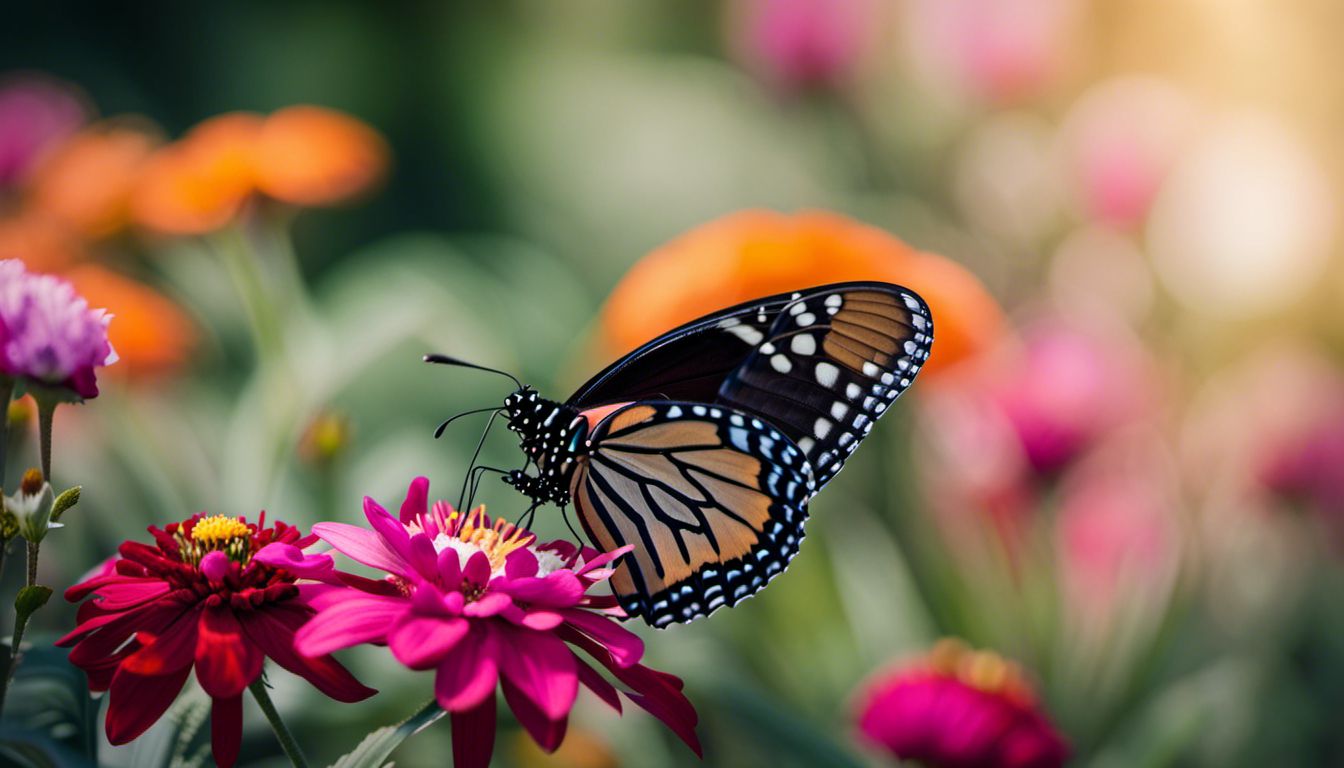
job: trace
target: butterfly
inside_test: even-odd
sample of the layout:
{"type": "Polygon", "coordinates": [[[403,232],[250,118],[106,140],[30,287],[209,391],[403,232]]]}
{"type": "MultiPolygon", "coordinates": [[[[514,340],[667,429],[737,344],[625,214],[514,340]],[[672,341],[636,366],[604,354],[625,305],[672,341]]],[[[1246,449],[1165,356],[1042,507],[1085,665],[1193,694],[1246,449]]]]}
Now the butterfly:
{"type": "MultiPolygon", "coordinates": [[[[929,355],[934,331],[927,304],[912,290],[881,282],[848,282],[757,299],[706,316],[661,335],[606,367],[564,402],[549,400],[523,384],[505,399],[502,410],[529,463],[504,474],[504,480],[538,504],[573,505],[589,541],[603,551],[634,545],[612,575],[613,592],[628,617],[640,617],[656,628],[689,621],[748,598],[785,569],[800,547],[809,501],[834,477],[893,401],[908,388],[929,355]]],[[[431,356],[427,361],[481,367],[444,357],[431,356]]]]}

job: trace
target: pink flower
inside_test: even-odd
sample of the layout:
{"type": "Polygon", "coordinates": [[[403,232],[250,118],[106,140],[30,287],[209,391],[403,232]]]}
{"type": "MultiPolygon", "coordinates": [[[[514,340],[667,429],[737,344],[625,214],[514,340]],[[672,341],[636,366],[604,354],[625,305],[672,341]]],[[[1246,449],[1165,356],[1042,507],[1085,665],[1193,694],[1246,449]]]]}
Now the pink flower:
{"type": "Polygon", "coordinates": [[[872,41],[877,25],[880,7],[874,0],[740,0],[729,7],[733,17],[729,21],[734,47],[749,66],[769,82],[787,90],[834,85],[850,74],[872,41]]]}
{"type": "MultiPolygon", "coordinates": [[[[301,547],[315,540],[280,521],[271,526],[223,516],[197,515],[162,529],[150,527],[154,546],[128,540],[120,546],[120,557],[105,561],[65,594],[68,600],[81,602],[77,627],[56,644],[71,647],[70,661],[87,673],[91,691],[110,691],[105,731],[111,744],[124,744],[138,737],[167,711],[192,671],[212,701],[211,728],[213,757],[220,766],[231,766],[238,756],[242,735],[242,692],[262,675],[266,656],[338,701],[356,702],[374,694],[331,657],[306,658],[294,652],[294,633],[314,612],[306,593],[295,584],[300,574],[266,564],[258,555],[268,547],[301,547]]],[[[315,576],[333,568],[330,556],[314,556],[302,576],[315,576]]]]}
{"type": "Polygon", "coordinates": [[[25,75],[10,78],[0,86],[0,187],[10,186],[22,180],[44,153],[75,132],[87,117],[83,102],[73,88],[56,80],[34,75],[25,75]]]}
{"type": "Polygon", "coordinates": [[[1057,768],[1069,758],[1069,747],[1037,706],[1032,690],[1016,666],[993,653],[972,651],[956,640],[944,640],[923,659],[877,675],[859,694],[858,723],[862,735],[900,760],[910,760],[934,768],[1057,768]]]}
{"type": "MultiPolygon", "coordinates": [[[[494,747],[496,687],[526,730],[547,751],[555,750],[564,738],[568,717],[581,683],[619,712],[618,690],[573,650],[581,649],[627,687],[626,696],[664,722],[699,755],[696,713],[676,677],[641,666],[643,642],[612,619],[620,613],[611,595],[586,595],[591,587],[611,577],[610,565],[630,548],[602,554],[557,541],[537,546],[534,534],[498,519],[492,523],[480,508],[463,516],[441,500],[429,507],[427,478],[413,480],[397,518],[366,496],[364,511],[372,530],[340,523],[320,523],[313,532],[351,559],[389,574],[380,582],[313,569],[314,577],[327,582],[314,599],[320,613],[297,634],[296,646],[303,654],[320,655],[362,643],[386,644],[396,659],[413,670],[435,670],[435,700],[452,716],[454,763],[459,768],[487,765],[494,747]]],[[[273,546],[258,558],[295,572],[307,573],[310,558],[293,546],[273,546]]]]}
{"type": "Polygon", "coordinates": [[[115,362],[117,357],[108,340],[107,329],[112,317],[101,309],[91,309],[67,281],[53,276],[28,274],[17,260],[0,261],[0,373],[13,377],[22,377],[41,385],[66,388],[82,398],[94,398],[99,393],[94,369],[115,362]]]}

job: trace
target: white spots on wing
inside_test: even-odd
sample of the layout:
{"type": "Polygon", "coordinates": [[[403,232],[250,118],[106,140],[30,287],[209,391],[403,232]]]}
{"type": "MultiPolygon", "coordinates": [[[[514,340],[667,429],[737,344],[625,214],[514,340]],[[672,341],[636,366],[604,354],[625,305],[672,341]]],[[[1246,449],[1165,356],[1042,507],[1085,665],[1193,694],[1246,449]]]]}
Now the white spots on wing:
{"type": "Polygon", "coordinates": [[[797,334],[792,337],[790,348],[795,354],[802,355],[813,355],[816,351],[816,342],[815,337],[810,334],[797,334]]]}
{"type": "Polygon", "coordinates": [[[927,329],[927,321],[923,316],[916,314],[912,314],[911,319],[913,327],[918,330],[923,331],[927,329]]]}
{"type": "Polygon", "coordinates": [[[907,307],[911,310],[923,313],[922,312],[920,302],[914,297],[908,294],[903,294],[903,299],[907,307]]]}
{"type": "Polygon", "coordinates": [[[890,386],[895,380],[895,378],[893,374],[889,372],[884,372],[880,378],[881,383],[886,386],[890,386]]]}
{"type": "MultiPolygon", "coordinates": [[[[828,362],[818,362],[815,367],[815,376],[818,383],[827,388],[833,388],[838,379],[839,369],[835,365],[828,362]]],[[[850,384],[851,387],[856,385],[850,384]]]]}
{"type": "Polygon", "coordinates": [[[898,362],[898,369],[903,372],[910,368],[911,364],[911,360],[907,357],[902,357],[898,362]]]}
{"type": "Polygon", "coordinates": [[[795,300],[801,298],[801,293],[797,292],[793,292],[790,299],[795,300]]]}
{"type": "Polygon", "coordinates": [[[730,421],[733,426],[741,427],[744,426],[745,421],[743,417],[739,414],[734,414],[730,417],[730,421]]]}
{"type": "Polygon", "coordinates": [[[904,350],[907,355],[912,355],[917,351],[918,345],[913,340],[909,340],[904,343],[904,350]]]}
{"type": "Polygon", "coordinates": [[[809,453],[815,447],[815,442],[813,438],[808,437],[804,437],[799,440],[797,444],[800,450],[805,454],[809,453]]]}
{"type": "Polygon", "coordinates": [[[843,297],[838,292],[827,297],[824,302],[824,305],[829,308],[839,308],[843,302],[843,297]]]}
{"type": "Polygon", "coordinates": [[[775,353],[776,349],[775,344],[768,342],[760,347],[760,352],[766,355],[770,355],[775,353]]]}
{"type": "Polygon", "coordinates": [[[786,374],[792,369],[792,363],[786,355],[780,353],[771,355],[770,362],[772,367],[777,373],[786,374]]]}
{"type": "Polygon", "coordinates": [[[870,361],[865,361],[862,366],[862,370],[865,375],[872,378],[876,378],[880,375],[882,371],[877,365],[870,361]]]}
{"type": "Polygon", "coordinates": [[[692,411],[694,415],[702,417],[706,415],[707,409],[703,406],[697,405],[692,407],[692,411]]]}
{"type": "Polygon", "coordinates": [[[736,324],[724,329],[748,344],[754,346],[762,341],[764,337],[763,333],[754,327],[747,325],[736,324]]]}
{"type": "Polygon", "coordinates": [[[852,382],[846,385],[846,396],[851,400],[856,400],[861,394],[863,390],[857,383],[852,383],[852,382]]]}
{"type": "Polygon", "coordinates": [[[709,411],[710,416],[716,419],[721,418],[722,414],[721,410],[717,408],[711,408],[709,411]]]}
{"type": "Polygon", "coordinates": [[[909,387],[911,382],[909,378],[902,378],[900,381],[900,387],[903,389],[909,387]]]}
{"type": "Polygon", "coordinates": [[[875,414],[879,414],[883,413],[886,408],[886,403],[879,402],[874,406],[873,410],[875,414]]]}
{"type": "Polygon", "coordinates": [[[829,434],[832,424],[829,420],[823,417],[819,417],[814,424],[814,430],[817,439],[823,439],[829,434]]]}
{"type": "Polygon", "coordinates": [[[854,435],[850,432],[843,432],[838,440],[838,446],[845,447],[854,441],[854,435]]]}
{"type": "Polygon", "coordinates": [[[864,410],[872,410],[876,402],[876,398],[872,396],[868,396],[864,398],[863,405],[864,410]]]}
{"type": "Polygon", "coordinates": [[[729,439],[733,446],[743,453],[750,453],[749,435],[745,429],[738,427],[731,427],[729,431],[729,439]]]}
{"type": "Polygon", "coordinates": [[[797,316],[796,320],[799,326],[809,326],[815,322],[816,318],[814,314],[810,312],[806,312],[797,316]]]}
{"type": "MultiPolygon", "coordinates": [[[[805,302],[796,302],[789,307],[789,314],[796,316],[806,311],[807,308],[805,302]]],[[[793,297],[795,299],[799,298],[799,294],[794,294],[793,297]]]]}
{"type": "Polygon", "coordinates": [[[849,406],[843,402],[837,401],[832,404],[830,411],[833,418],[838,421],[844,419],[849,410],[849,406]]]}

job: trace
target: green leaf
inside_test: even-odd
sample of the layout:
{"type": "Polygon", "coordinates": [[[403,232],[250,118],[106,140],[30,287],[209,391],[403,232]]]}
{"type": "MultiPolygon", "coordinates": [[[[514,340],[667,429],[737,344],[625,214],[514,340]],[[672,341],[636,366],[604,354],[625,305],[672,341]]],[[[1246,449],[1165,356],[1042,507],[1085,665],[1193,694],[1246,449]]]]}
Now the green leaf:
{"type": "Polygon", "coordinates": [[[98,703],[89,696],[85,674],[68,662],[66,651],[51,644],[55,637],[38,635],[30,648],[26,650],[6,699],[5,719],[6,729],[0,736],[0,765],[9,765],[9,759],[20,765],[93,765],[96,756],[98,703]]]}
{"type": "Polygon", "coordinates": [[[862,763],[835,740],[827,730],[789,711],[777,701],[748,685],[724,680],[714,696],[723,707],[723,715],[733,721],[735,732],[765,748],[776,758],[775,764],[808,766],[823,765],[838,768],[862,768],[862,763]]]}
{"type": "Polygon", "coordinates": [[[33,585],[22,588],[18,593],[15,600],[15,608],[18,622],[26,622],[31,615],[46,604],[54,592],[51,588],[41,585],[33,585]]]}
{"type": "Polygon", "coordinates": [[[61,516],[64,512],[78,504],[81,494],[82,486],[74,486],[67,489],[57,496],[54,503],[51,519],[54,522],[58,521],[61,516]]]}
{"type": "Polygon", "coordinates": [[[384,727],[370,733],[354,750],[338,759],[331,768],[383,768],[388,757],[406,739],[438,720],[447,713],[432,700],[420,710],[398,725],[384,727]]]}

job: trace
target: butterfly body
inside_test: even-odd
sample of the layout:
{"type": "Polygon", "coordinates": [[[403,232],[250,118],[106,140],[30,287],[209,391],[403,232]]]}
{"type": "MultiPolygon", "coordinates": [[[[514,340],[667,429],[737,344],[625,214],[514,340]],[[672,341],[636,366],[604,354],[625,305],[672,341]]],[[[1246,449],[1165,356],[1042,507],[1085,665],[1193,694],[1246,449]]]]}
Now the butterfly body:
{"type": "Polygon", "coordinates": [[[933,325],[925,302],[910,290],[884,283],[857,282],[832,285],[760,299],[714,313],[661,336],[607,367],[564,403],[548,400],[524,386],[504,401],[508,423],[537,474],[515,469],[504,480],[538,503],[574,504],[586,535],[603,550],[635,545],[612,577],[614,591],[625,612],[659,627],[690,620],[751,596],[788,565],[802,540],[808,502],[841,468],[888,406],[909,386],[929,355],[933,325]]]}

